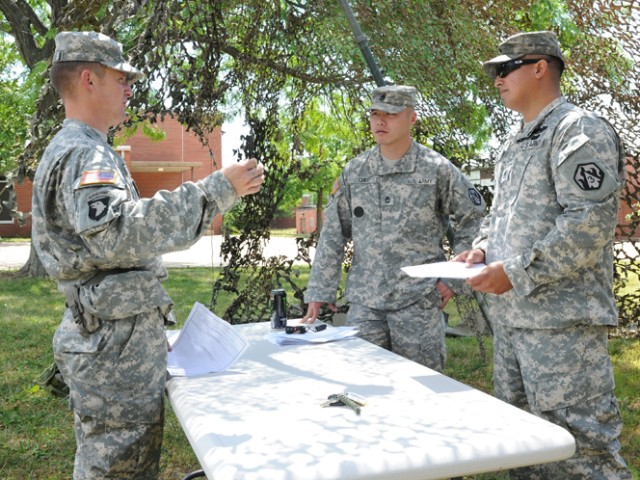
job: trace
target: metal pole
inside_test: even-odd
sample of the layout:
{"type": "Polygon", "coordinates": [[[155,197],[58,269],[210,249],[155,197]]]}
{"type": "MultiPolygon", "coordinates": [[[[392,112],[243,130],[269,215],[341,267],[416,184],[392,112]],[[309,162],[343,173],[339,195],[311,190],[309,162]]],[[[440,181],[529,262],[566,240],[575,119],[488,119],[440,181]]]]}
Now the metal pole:
{"type": "Polygon", "coordinates": [[[368,41],[366,36],[362,32],[358,22],[347,0],[339,0],[339,2],[344,11],[350,25],[354,38],[360,49],[377,85],[378,86],[383,86],[387,84],[384,79],[380,70],[368,46],[368,41]]]}

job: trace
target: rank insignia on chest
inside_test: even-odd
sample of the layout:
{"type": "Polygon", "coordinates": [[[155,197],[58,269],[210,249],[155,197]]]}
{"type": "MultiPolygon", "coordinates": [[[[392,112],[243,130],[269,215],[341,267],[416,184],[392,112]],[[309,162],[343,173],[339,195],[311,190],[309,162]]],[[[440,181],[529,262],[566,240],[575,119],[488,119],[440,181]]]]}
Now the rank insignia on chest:
{"type": "Polygon", "coordinates": [[[93,185],[104,185],[115,184],[117,180],[118,175],[116,171],[112,170],[87,170],[89,171],[84,171],[81,177],[80,184],[81,187],[93,185]]]}
{"type": "Polygon", "coordinates": [[[531,148],[530,147],[539,145],[539,139],[541,135],[548,127],[545,125],[539,125],[534,129],[525,137],[518,139],[515,143],[525,143],[527,147],[531,148]]]}

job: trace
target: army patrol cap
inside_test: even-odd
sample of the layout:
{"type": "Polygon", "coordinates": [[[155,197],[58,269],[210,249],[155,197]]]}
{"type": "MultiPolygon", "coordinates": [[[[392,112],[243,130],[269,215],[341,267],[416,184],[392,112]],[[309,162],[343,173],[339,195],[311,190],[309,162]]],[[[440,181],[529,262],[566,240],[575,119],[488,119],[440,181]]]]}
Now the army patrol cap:
{"type": "Polygon", "coordinates": [[[72,62],[95,62],[127,74],[127,78],[130,83],[134,83],[143,77],[143,73],[128,63],[123,56],[122,47],[120,43],[101,33],[95,32],[62,32],[56,35],[55,40],[56,47],[53,58],[53,63],[72,62]]]}
{"type": "Polygon", "coordinates": [[[377,110],[389,113],[399,113],[408,107],[413,108],[417,105],[417,92],[415,87],[407,86],[393,85],[391,86],[385,86],[377,88],[371,93],[372,103],[370,110],[377,110]]]}
{"type": "Polygon", "coordinates": [[[504,63],[521,58],[527,55],[546,55],[558,58],[564,66],[564,59],[556,35],[550,31],[539,31],[516,34],[508,38],[499,45],[499,49],[500,55],[483,63],[483,71],[492,78],[496,78],[498,66],[504,63]]]}

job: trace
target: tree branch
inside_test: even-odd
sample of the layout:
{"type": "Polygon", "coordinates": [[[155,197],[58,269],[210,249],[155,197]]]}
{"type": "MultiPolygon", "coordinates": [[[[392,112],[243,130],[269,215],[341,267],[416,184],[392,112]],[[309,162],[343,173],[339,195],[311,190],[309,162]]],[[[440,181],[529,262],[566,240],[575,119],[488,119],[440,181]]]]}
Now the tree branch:
{"type": "MultiPolygon", "coordinates": [[[[326,76],[319,76],[311,75],[296,69],[290,68],[286,66],[278,64],[268,59],[256,57],[242,52],[235,47],[226,44],[220,50],[236,59],[241,60],[254,65],[262,65],[282,74],[291,76],[291,77],[317,84],[330,85],[353,85],[361,83],[356,78],[345,82],[345,77],[340,75],[326,76]]],[[[365,81],[368,79],[362,79],[365,81]]]]}
{"type": "Polygon", "coordinates": [[[10,34],[14,37],[17,48],[23,60],[29,69],[32,69],[36,63],[49,57],[53,51],[53,41],[47,41],[42,47],[38,47],[33,31],[42,35],[46,34],[48,29],[41,21],[32,8],[27,4],[25,0],[0,0],[0,10],[4,15],[10,26],[10,34]]]}

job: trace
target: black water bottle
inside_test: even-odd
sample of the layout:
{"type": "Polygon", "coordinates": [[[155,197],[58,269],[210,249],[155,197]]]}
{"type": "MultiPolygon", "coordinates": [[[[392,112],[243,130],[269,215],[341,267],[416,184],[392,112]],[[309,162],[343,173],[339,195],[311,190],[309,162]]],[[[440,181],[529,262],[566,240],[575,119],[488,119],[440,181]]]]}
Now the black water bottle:
{"type": "Polygon", "coordinates": [[[271,329],[284,329],[286,326],[286,293],[284,289],[275,289],[270,293],[272,294],[271,303],[271,329]]]}

